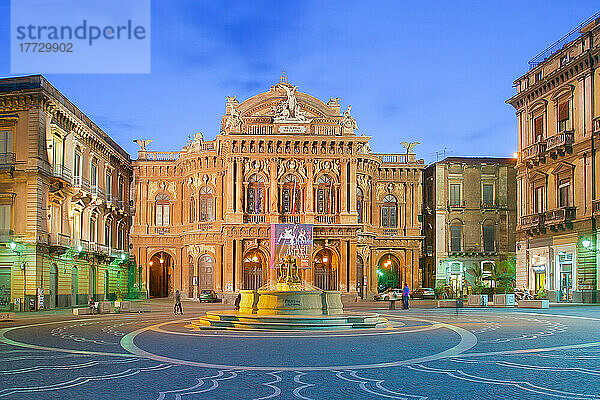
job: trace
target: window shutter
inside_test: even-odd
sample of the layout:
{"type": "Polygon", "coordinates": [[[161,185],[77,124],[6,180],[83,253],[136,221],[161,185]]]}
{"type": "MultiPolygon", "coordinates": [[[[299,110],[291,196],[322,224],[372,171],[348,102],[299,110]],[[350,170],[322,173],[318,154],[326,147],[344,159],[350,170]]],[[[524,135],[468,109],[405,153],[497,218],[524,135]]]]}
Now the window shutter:
{"type": "Polygon", "coordinates": [[[569,119],[569,105],[568,101],[566,102],[560,103],[558,106],[558,120],[559,122],[564,121],[569,119]]]}
{"type": "Polygon", "coordinates": [[[156,205],[156,225],[158,226],[162,226],[162,214],[163,206],[161,205],[156,205]]]}
{"type": "Polygon", "coordinates": [[[539,136],[543,135],[543,116],[539,116],[534,119],[534,133],[536,137],[539,136]]]}

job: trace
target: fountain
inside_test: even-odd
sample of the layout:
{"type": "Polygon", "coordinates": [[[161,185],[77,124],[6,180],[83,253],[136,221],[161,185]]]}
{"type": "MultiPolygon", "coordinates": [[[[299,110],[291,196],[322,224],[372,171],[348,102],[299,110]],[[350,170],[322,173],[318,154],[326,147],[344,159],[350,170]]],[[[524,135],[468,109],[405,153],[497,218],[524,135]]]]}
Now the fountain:
{"type": "Polygon", "coordinates": [[[275,283],[266,285],[256,290],[240,290],[241,295],[239,312],[221,311],[207,312],[205,316],[193,321],[189,327],[196,329],[252,329],[275,330],[335,329],[370,328],[385,327],[388,321],[376,314],[366,315],[352,315],[344,314],[341,298],[341,293],[337,291],[325,291],[302,282],[299,276],[296,258],[288,255],[277,268],[277,279],[275,283]]]}

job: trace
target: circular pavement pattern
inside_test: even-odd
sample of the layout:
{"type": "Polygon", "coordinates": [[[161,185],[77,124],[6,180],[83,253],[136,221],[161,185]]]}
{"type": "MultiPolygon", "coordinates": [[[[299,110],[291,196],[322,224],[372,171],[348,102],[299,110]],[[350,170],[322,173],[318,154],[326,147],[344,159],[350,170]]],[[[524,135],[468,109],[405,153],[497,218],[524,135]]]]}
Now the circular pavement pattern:
{"type": "Polygon", "coordinates": [[[303,332],[199,331],[188,323],[201,312],[178,317],[164,313],[90,316],[85,318],[57,317],[0,328],[0,399],[336,399],[600,399],[600,373],[597,369],[600,358],[600,306],[563,307],[537,312],[503,309],[489,309],[381,311],[391,324],[385,329],[303,332]]]}

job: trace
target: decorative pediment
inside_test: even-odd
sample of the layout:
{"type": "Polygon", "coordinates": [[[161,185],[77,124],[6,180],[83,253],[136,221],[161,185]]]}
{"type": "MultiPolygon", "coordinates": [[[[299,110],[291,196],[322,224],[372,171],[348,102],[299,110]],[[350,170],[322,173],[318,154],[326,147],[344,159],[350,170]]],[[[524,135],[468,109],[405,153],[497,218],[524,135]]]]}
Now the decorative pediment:
{"type": "Polygon", "coordinates": [[[572,174],[575,167],[575,165],[565,162],[560,162],[558,165],[553,168],[551,172],[555,175],[564,174],[572,174]]]}

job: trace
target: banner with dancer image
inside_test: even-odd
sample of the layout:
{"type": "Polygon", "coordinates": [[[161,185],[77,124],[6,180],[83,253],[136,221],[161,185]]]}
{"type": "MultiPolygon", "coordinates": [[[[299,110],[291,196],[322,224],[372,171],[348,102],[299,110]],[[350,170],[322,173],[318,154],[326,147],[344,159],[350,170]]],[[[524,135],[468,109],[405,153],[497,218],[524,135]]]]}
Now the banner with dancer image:
{"type": "Polygon", "coordinates": [[[309,224],[271,224],[271,268],[274,268],[281,263],[284,257],[291,255],[297,259],[299,268],[307,269],[311,267],[311,260],[313,248],[313,225],[309,224]]]}

